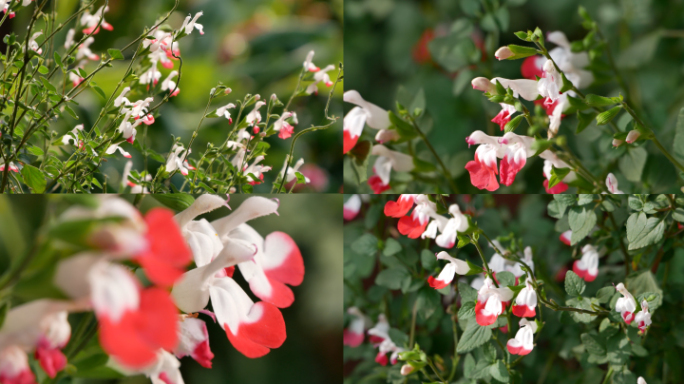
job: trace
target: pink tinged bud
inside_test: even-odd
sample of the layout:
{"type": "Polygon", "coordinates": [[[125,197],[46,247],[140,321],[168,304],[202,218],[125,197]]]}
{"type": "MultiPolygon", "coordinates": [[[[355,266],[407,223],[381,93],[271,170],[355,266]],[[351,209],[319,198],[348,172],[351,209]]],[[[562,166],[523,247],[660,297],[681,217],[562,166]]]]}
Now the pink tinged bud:
{"type": "Polygon", "coordinates": [[[495,53],[495,57],[499,60],[504,60],[509,58],[513,56],[514,55],[512,51],[506,46],[499,48],[495,53]]]}
{"type": "Polygon", "coordinates": [[[226,88],[226,90],[224,92],[226,95],[231,93],[232,91],[232,89],[230,88],[226,88]]]}
{"type": "Polygon", "coordinates": [[[479,77],[472,80],[471,83],[474,89],[485,92],[490,92],[490,93],[496,90],[496,86],[495,85],[491,83],[489,79],[483,77],[479,77]]]}
{"type": "Polygon", "coordinates": [[[628,143],[632,143],[638,139],[640,135],[640,132],[637,130],[631,130],[628,134],[625,141],[628,143]]]}
{"type": "Polygon", "coordinates": [[[624,143],[624,141],[619,139],[613,139],[612,143],[613,147],[618,147],[624,143]]]}
{"type": "Polygon", "coordinates": [[[414,369],[411,365],[407,364],[406,364],[401,367],[401,372],[400,370],[401,375],[406,376],[413,372],[414,369]]]}

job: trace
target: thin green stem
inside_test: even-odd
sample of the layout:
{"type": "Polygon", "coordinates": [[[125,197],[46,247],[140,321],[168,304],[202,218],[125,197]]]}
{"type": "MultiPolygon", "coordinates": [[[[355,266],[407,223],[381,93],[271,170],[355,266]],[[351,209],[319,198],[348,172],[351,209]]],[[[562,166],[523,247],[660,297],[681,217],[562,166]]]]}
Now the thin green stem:
{"type": "Polygon", "coordinates": [[[437,161],[442,169],[442,171],[451,189],[451,193],[459,193],[459,190],[454,181],[454,179],[451,173],[441,159],[423,131],[420,128],[414,119],[410,117],[413,126],[416,131],[426,145],[437,161]]]}
{"type": "Polygon", "coordinates": [[[494,278],[492,272],[487,263],[483,252],[478,242],[474,237],[473,235],[468,235],[470,239],[472,244],[476,247],[479,254],[483,263],[484,268],[487,275],[494,283],[497,288],[499,287],[498,283],[497,282],[494,278]]]}

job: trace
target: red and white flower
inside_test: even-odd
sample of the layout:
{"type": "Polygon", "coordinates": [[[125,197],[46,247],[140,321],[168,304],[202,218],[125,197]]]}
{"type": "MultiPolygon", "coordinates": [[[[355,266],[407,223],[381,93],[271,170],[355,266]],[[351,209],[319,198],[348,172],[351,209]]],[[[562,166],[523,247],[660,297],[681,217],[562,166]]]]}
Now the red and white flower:
{"type": "Polygon", "coordinates": [[[180,30],[184,30],[185,35],[189,35],[196,29],[199,31],[200,35],[204,35],[203,26],[196,21],[203,15],[203,12],[197,12],[194,17],[188,15],[185,19],[180,29],[180,30]]]}
{"type": "Polygon", "coordinates": [[[536,317],[537,295],[532,285],[532,281],[528,278],[526,281],[526,285],[518,294],[516,298],[515,303],[512,307],[512,313],[519,317],[536,317]]]}
{"type": "Polygon", "coordinates": [[[180,91],[180,88],[177,88],[176,82],[172,79],[178,76],[178,71],[174,70],[174,71],[170,72],[166,79],[162,82],[161,86],[161,90],[164,91],[168,91],[172,92],[169,96],[169,97],[173,97],[178,95],[180,91]]]}
{"type": "Polygon", "coordinates": [[[277,132],[279,132],[278,137],[282,139],[287,139],[293,134],[294,128],[286,119],[293,118],[297,119],[295,114],[291,112],[283,112],[279,119],[273,124],[273,129],[277,132]]]}
{"type": "Polygon", "coordinates": [[[573,263],[573,271],[581,278],[588,282],[594,281],[598,274],[599,253],[595,247],[589,244],[585,244],[582,249],[582,255],[581,259],[577,260],[573,263]]]}
{"type": "Polygon", "coordinates": [[[89,47],[96,40],[91,36],[84,41],[79,47],[76,56],[76,61],[80,61],[80,60],[85,58],[89,59],[93,61],[100,61],[100,56],[92,52],[89,47]]]}
{"type": "Polygon", "coordinates": [[[494,324],[499,316],[504,312],[508,303],[513,297],[513,293],[508,287],[496,288],[493,281],[488,277],[485,277],[483,286],[478,290],[478,296],[475,308],[476,320],[479,325],[484,326],[494,324]]]}
{"type": "Polygon", "coordinates": [[[606,182],[606,186],[611,194],[624,194],[624,192],[618,189],[618,181],[614,174],[610,173],[607,175],[606,182]]]}
{"type": "Polygon", "coordinates": [[[537,80],[521,79],[512,80],[498,77],[490,80],[483,77],[478,77],[471,81],[472,88],[480,91],[492,93],[496,92],[496,82],[500,83],[505,88],[511,89],[515,98],[521,97],[526,100],[533,101],[539,96],[539,91],[537,85],[537,80]]]}
{"type": "MultiPolygon", "coordinates": [[[[547,34],[547,41],[558,45],[549,51],[551,57],[565,74],[567,79],[578,88],[584,88],[590,85],[594,79],[592,73],[584,69],[589,63],[589,58],[587,52],[582,52],[576,53],[572,52],[570,44],[563,32],[555,31],[547,34]]],[[[538,77],[543,77],[543,67],[547,60],[544,56],[530,56],[524,60],[521,67],[521,71],[524,78],[534,80],[538,77]]]]}
{"type": "Polygon", "coordinates": [[[370,102],[365,101],[356,90],[351,90],[344,93],[343,98],[345,102],[351,103],[357,106],[353,108],[344,116],[343,131],[343,153],[349,152],[356,144],[366,125],[371,128],[378,130],[387,130],[391,125],[387,111],[370,102]]]}
{"type": "Polygon", "coordinates": [[[219,116],[224,116],[229,122],[229,124],[232,124],[232,120],[230,112],[227,110],[231,109],[235,109],[235,105],[232,103],[227,104],[227,105],[220,107],[216,110],[216,114],[219,116]]]}
{"type": "Polygon", "coordinates": [[[439,259],[449,261],[440,273],[437,278],[430,276],[428,278],[428,282],[431,287],[435,289],[441,289],[451,284],[456,274],[463,275],[467,274],[470,270],[470,268],[466,262],[451,256],[446,252],[443,251],[436,254],[436,258],[439,259]]]}
{"type": "Polygon", "coordinates": [[[621,293],[624,297],[619,298],[616,303],[615,308],[621,315],[626,324],[630,324],[634,320],[635,316],[634,312],[636,311],[636,302],[632,294],[628,292],[623,283],[619,283],[616,287],[616,290],[621,293]]]}
{"type": "Polygon", "coordinates": [[[537,330],[537,325],[535,321],[529,321],[524,318],[519,321],[520,327],[514,339],[509,339],[507,343],[507,349],[511,354],[523,356],[528,354],[534,349],[534,334],[537,330]]]}
{"type": "Polygon", "coordinates": [[[211,368],[214,355],[211,351],[209,344],[209,340],[207,328],[205,322],[197,318],[182,316],[179,322],[179,342],[174,351],[175,356],[179,359],[186,356],[190,356],[202,366],[206,368],[211,368]]]}
{"type": "Polygon", "coordinates": [[[560,235],[560,241],[569,246],[571,245],[572,230],[567,230],[560,235]]]}
{"type": "Polygon", "coordinates": [[[266,105],[266,102],[260,100],[255,103],[255,104],[254,108],[248,113],[246,117],[246,121],[248,125],[253,126],[259,124],[261,121],[262,117],[259,111],[259,110],[262,106],[266,105]]]}
{"type": "Polygon", "coordinates": [[[344,202],[343,207],[343,218],[346,220],[353,220],[358,214],[360,210],[362,202],[360,196],[357,194],[353,194],[344,202]]]}
{"type": "Polygon", "coordinates": [[[0,350],[0,381],[4,384],[32,384],[36,383],[35,376],[31,370],[28,362],[28,358],[26,352],[16,345],[10,345],[0,350]]]}
{"type": "Polygon", "coordinates": [[[637,325],[641,332],[645,332],[648,327],[652,324],[651,318],[651,314],[649,310],[648,302],[644,299],[641,304],[641,310],[636,314],[635,319],[637,325]]]}
{"type": "Polygon", "coordinates": [[[101,27],[109,31],[113,30],[113,26],[104,20],[104,14],[109,11],[109,6],[101,6],[95,13],[91,15],[88,11],[84,12],[81,18],[81,25],[85,26],[82,32],[87,35],[92,34],[98,34],[100,26],[101,27]]]}
{"type": "Polygon", "coordinates": [[[313,75],[314,82],[312,83],[306,88],[305,92],[310,95],[311,94],[318,94],[318,84],[321,83],[325,84],[327,87],[331,87],[333,84],[327,72],[335,69],[335,66],[331,64],[322,69],[318,71],[313,75]]]}
{"type": "Polygon", "coordinates": [[[315,53],[312,49],[311,51],[308,52],[308,53],[304,63],[303,64],[304,69],[307,71],[312,72],[316,72],[320,71],[320,68],[313,64],[312,60],[315,53]]]}
{"type": "Polygon", "coordinates": [[[349,325],[343,332],[343,344],[354,348],[359,346],[363,343],[365,326],[366,322],[366,318],[364,314],[356,307],[351,307],[347,309],[347,313],[352,316],[353,319],[350,321],[349,325]]]}
{"type": "Polygon", "coordinates": [[[372,147],[371,154],[377,156],[373,168],[375,175],[370,177],[368,181],[376,194],[389,189],[390,178],[392,169],[398,172],[409,172],[413,170],[414,166],[412,157],[397,151],[391,150],[381,144],[372,147]]]}
{"type": "Polygon", "coordinates": [[[475,159],[467,163],[465,167],[470,173],[471,182],[476,188],[494,191],[500,187],[495,176],[500,173],[501,184],[509,186],[513,183],[517,174],[524,166],[527,158],[533,156],[534,152],[531,147],[535,138],[518,135],[512,132],[508,132],[502,137],[489,136],[478,130],[465,139],[469,145],[479,145],[475,153],[475,159]],[[497,158],[502,158],[500,169],[497,169],[497,158]]]}
{"type": "Polygon", "coordinates": [[[491,121],[500,125],[500,131],[504,131],[505,126],[511,119],[511,118],[517,111],[513,105],[503,103],[499,103],[502,108],[501,110],[491,121]]]}
{"type": "Polygon", "coordinates": [[[370,329],[366,332],[369,336],[369,340],[374,347],[378,347],[383,341],[390,338],[389,333],[390,326],[384,314],[380,313],[378,317],[377,323],[370,329]]]}
{"type": "Polygon", "coordinates": [[[546,150],[539,154],[539,157],[545,159],[544,164],[543,171],[545,178],[543,184],[547,193],[554,194],[559,194],[564,192],[570,187],[566,184],[576,180],[576,175],[574,171],[570,171],[563,179],[563,180],[551,188],[548,187],[551,176],[552,168],[570,168],[570,166],[558,157],[553,152],[546,150]]]}

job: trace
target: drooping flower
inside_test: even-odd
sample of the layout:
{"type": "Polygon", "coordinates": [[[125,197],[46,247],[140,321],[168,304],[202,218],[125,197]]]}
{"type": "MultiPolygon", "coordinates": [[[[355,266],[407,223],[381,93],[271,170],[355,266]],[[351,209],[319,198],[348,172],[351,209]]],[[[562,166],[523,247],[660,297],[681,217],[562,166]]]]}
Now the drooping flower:
{"type": "Polygon", "coordinates": [[[374,145],[370,154],[378,156],[374,164],[373,169],[375,176],[377,176],[383,187],[389,187],[391,171],[394,170],[398,172],[409,172],[413,170],[414,166],[412,157],[397,151],[393,151],[382,145],[374,145]]]}
{"type": "Polygon", "coordinates": [[[232,103],[227,104],[227,105],[220,107],[216,110],[216,114],[219,116],[224,116],[229,122],[229,124],[232,124],[232,118],[230,112],[227,110],[235,108],[235,105],[232,103]]]}
{"type": "Polygon", "coordinates": [[[343,218],[346,220],[353,220],[358,214],[360,210],[362,202],[360,196],[356,194],[349,197],[343,204],[343,218]]]}
{"type": "Polygon", "coordinates": [[[606,186],[611,194],[623,194],[625,193],[618,189],[618,181],[614,174],[610,173],[607,175],[606,182],[606,186]]]}
{"type": "Polygon", "coordinates": [[[350,321],[349,325],[343,332],[343,344],[354,348],[359,346],[363,343],[364,337],[365,324],[366,322],[365,315],[363,315],[357,307],[351,307],[347,309],[347,313],[352,316],[353,319],[350,321]]]}
{"type": "Polygon", "coordinates": [[[250,113],[246,116],[246,121],[248,125],[253,126],[259,124],[261,121],[262,117],[259,111],[259,110],[262,106],[266,105],[266,102],[260,100],[258,101],[257,101],[254,107],[250,113]]]}
{"type": "Polygon", "coordinates": [[[562,242],[570,247],[571,243],[572,232],[571,230],[567,230],[561,234],[559,238],[560,238],[561,242],[562,242]]]}
{"type": "Polygon", "coordinates": [[[357,105],[350,110],[344,118],[343,137],[344,135],[343,153],[349,152],[356,144],[366,124],[371,128],[379,130],[386,129],[391,126],[387,111],[370,102],[365,101],[356,90],[351,90],[344,93],[343,99],[346,102],[357,105]]]}
{"type": "Polygon", "coordinates": [[[477,323],[482,326],[492,325],[505,310],[508,303],[513,298],[513,293],[508,287],[496,288],[493,281],[488,277],[485,277],[483,286],[478,290],[478,296],[475,308],[476,318],[477,323]]]}
{"type": "Polygon", "coordinates": [[[312,61],[315,53],[312,49],[311,51],[308,52],[308,53],[304,63],[303,62],[303,66],[306,71],[313,72],[317,72],[321,69],[320,68],[314,65],[312,61]]]}
{"type": "Polygon", "coordinates": [[[623,283],[619,283],[616,287],[616,290],[621,293],[624,297],[619,298],[616,303],[615,308],[621,315],[626,324],[629,325],[633,321],[635,316],[634,313],[636,310],[636,302],[633,296],[628,292],[623,283]]]}
{"type": "Polygon", "coordinates": [[[181,159],[185,160],[185,149],[182,144],[174,144],[174,146],[171,153],[170,153],[165,166],[165,171],[171,173],[176,170],[180,171],[182,175],[187,176],[189,172],[187,167],[186,167],[181,159]]]}
{"type": "Polygon", "coordinates": [[[203,15],[203,12],[197,12],[194,17],[188,15],[185,19],[180,29],[180,30],[184,30],[185,34],[188,35],[192,33],[196,29],[199,31],[200,35],[204,35],[203,26],[196,21],[203,15]]]}
{"type": "Polygon", "coordinates": [[[375,361],[379,364],[385,366],[389,363],[393,365],[397,363],[399,354],[400,353],[406,351],[402,348],[397,346],[390,338],[385,338],[378,346],[379,350],[376,356],[375,361]],[[389,359],[387,357],[387,353],[391,353],[389,359]]]}
{"type": "Polygon", "coordinates": [[[598,264],[599,254],[597,249],[593,246],[589,244],[585,244],[582,249],[582,255],[581,259],[577,260],[573,263],[573,271],[581,278],[588,282],[594,281],[598,274],[598,264]]]}
{"type": "Polygon", "coordinates": [[[0,381],[4,384],[32,384],[36,383],[35,376],[31,370],[28,362],[28,358],[26,352],[16,345],[10,345],[0,350],[0,381]]]}
{"type": "Polygon", "coordinates": [[[648,302],[644,299],[641,304],[641,310],[636,314],[635,319],[638,327],[643,334],[646,330],[652,323],[651,318],[651,314],[649,310],[648,302]]]}
{"type": "Polygon", "coordinates": [[[181,316],[179,323],[179,342],[174,351],[175,356],[179,358],[190,356],[205,368],[211,368],[214,355],[211,351],[209,344],[209,338],[207,328],[205,322],[199,319],[185,316],[181,316]]]}
{"type": "Polygon", "coordinates": [[[287,139],[293,134],[294,128],[286,119],[293,117],[295,115],[291,112],[283,112],[279,119],[273,124],[273,129],[277,132],[279,132],[278,137],[282,139],[287,139]]]}
{"type": "Polygon", "coordinates": [[[167,78],[162,82],[161,86],[161,90],[164,91],[168,91],[172,92],[169,96],[169,97],[173,97],[178,95],[180,91],[180,88],[177,88],[176,82],[172,80],[178,75],[178,71],[173,70],[175,71],[170,72],[167,78]]]}
{"type": "Polygon", "coordinates": [[[455,274],[464,275],[469,272],[470,268],[466,262],[451,256],[446,252],[443,251],[436,254],[436,258],[448,261],[448,262],[437,278],[430,276],[428,278],[428,282],[431,287],[435,289],[441,289],[449,285],[453,281],[455,274]]]}
{"type": "Polygon", "coordinates": [[[249,185],[257,185],[262,183],[264,179],[264,173],[270,171],[273,167],[259,164],[260,162],[264,160],[265,156],[257,156],[251,164],[244,166],[243,173],[245,175],[249,178],[249,185]]]}
{"type": "Polygon", "coordinates": [[[390,326],[384,314],[380,313],[378,317],[377,323],[371,328],[367,332],[369,340],[374,347],[378,347],[383,341],[390,338],[389,334],[390,326]]]}
{"type": "Polygon", "coordinates": [[[534,349],[534,334],[537,330],[537,325],[535,321],[529,321],[524,318],[519,321],[520,327],[514,339],[509,339],[507,343],[507,349],[511,354],[523,356],[528,354],[534,349]]]}
{"type": "Polygon", "coordinates": [[[327,72],[335,69],[334,65],[331,64],[316,72],[313,76],[314,82],[309,85],[306,89],[305,92],[310,95],[311,94],[318,94],[318,84],[321,83],[325,84],[327,87],[331,87],[333,84],[327,72]]]}
{"type": "Polygon", "coordinates": [[[500,102],[501,110],[491,121],[500,125],[500,131],[504,131],[505,126],[511,119],[512,115],[517,112],[514,106],[509,104],[501,103],[500,102]]]}
{"type": "Polygon", "coordinates": [[[563,85],[561,75],[557,70],[552,60],[547,60],[542,67],[543,73],[542,78],[537,83],[537,87],[540,97],[547,98],[553,101],[557,100],[560,96],[560,91],[563,85]]]}
{"type": "Polygon", "coordinates": [[[569,187],[567,183],[569,183],[577,179],[574,171],[570,171],[560,182],[551,188],[548,187],[551,176],[552,168],[570,168],[570,166],[558,157],[551,150],[546,150],[539,154],[539,157],[545,159],[543,171],[545,178],[543,184],[546,192],[552,194],[559,194],[565,192],[569,187]]]}
{"type": "Polygon", "coordinates": [[[537,296],[536,292],[533,287],[531,279],[528,278],[526,281],[526,285],[518,294],[516,298],[515,303],[512,307],[512,313],[519,317],[536,317],[537,296]]]}

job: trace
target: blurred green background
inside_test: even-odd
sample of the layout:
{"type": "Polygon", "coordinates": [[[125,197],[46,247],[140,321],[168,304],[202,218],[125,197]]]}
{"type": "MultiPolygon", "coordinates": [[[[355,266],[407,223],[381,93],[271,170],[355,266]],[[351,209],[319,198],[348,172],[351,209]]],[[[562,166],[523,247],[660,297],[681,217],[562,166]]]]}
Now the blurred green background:
{"type": "MultiPolygon", "coordinates": [[[[513,78],[522,78],[520,71],[521,60],[500,62],[492,57],[498,47],[509,44],[526,44],[514,36],[513,32],[539,27],[545,32],[562,30],[570,41],[581,40],[586,34],[577,11],[580,5],[585,7],[609,41],[611,49],[641,116],[653,126],[662,143],[671,150],[677,114],[684,103],[684,90],[680,85],[684,79],[684,17],[684,5],[681,1],[661,0],[554,0],[345,0],[345,90],[357,90],[367,100],[387,109],[395,109],[395,99],[406,106],[423,89],[430,118],[423,124],[434,147],[456,178],[460,192],[484,193],[472,186],[463,165],[474,157],[475,146],[468,149],[464,138],[475,130],[500,135],[499,127],[490,121],[500,110],[499,105],[489,102],[480,91],[471,89],[470,80],[478,76],[513,78]],[[430,41],[449,34],[452,27],[458,20],[468,20],[476,27],[464,40],[461,51],[437,61],[430,50],[430,41]]],[[[630,164],[619,164],[617,157],[624,154],[626,148],[612,149],[610,136],[601,135],[594,123],[576,137],[577,117],[570,116],[563,120],[559,134],[568,136],[570,146],[594,174],[605,177],[608,171],[615,173],[622,191],[677,192],[675,168],[651,145],[646,145],[649,155],[641,179],[626,180],[621,171],[630,164]]],[[[511,187],[501,187],[496,193],[543,193],[543,159],[530,159],[511,187]]],[[[620,88],[615,80],[599,81],[585,92],[616,97],[620,88]]],[[[370,192],[365,182],[359,189],[349,162],[345,160],[345,192],[370,192]]],[[[436,191],[432,185],[410,183],[387,192],[402,192],[402,187],[413,193],[436,191]]],[[[417,149],[418,157],[435,163],[434,158],[422,142],[417,149]]],[[[372,139],[377,131],[366,128],[362,139],[372,139]]],[[[622,130],[627,121],[616,121],[622,130]]],[[[525,124],[516,133],[526,134],[525,124]]],[[[345,103],[345,113],[354,105],[345,103]]],[[[399,175],[396,180],[410,179],[399,175]]]]}
{"type": "MultiPolygon", "coordinates": [[[[205,14],[197,21],[204,26],[205,35],[195,33],[179,41],[183,64],[180,94],[160,109],[161,116],[148,130],[148,145],[164,154],[170,150],[173,136],[180,137],[186,146],[196,128],[208,99],[209,90],[220,81],[234,90],[232,95],[216,100],[214,108],[244,97],[246,93],[259,94],[265,99],[274,93],[286,103],[294,90],[302,64],[309,50],[315,50],[314,62],[321,68],[329,64],[337,64],[342,61],[342,0],[181,0],[177,9],[166,23],[179,29],[186,15],[201,11],[205,14]]],[[[91,49],[98,54],[110,48],[121,48],[140,35],[145,27],[150,27],[173,7],[174,0],[110,0],[105,20],[114,26],[114,31],[100,31],[91,49]]],[[[299,139],[295,152],[295,159],[303,157],[307,164],[317,166],[329,182],[321,192],[338,191],[342,178],[341,122],[326,130],[308,134],[299,139]]],[[[295,99],[291,110],[297,113],[300,122],[295,131],[324,122],[324,110],[328,94],[322,85],[320,94],[295,99]]],[[[78,121],[59,121],[53,126],[61,135],[82,122],[88,128],[92,126],[104,101],[89,89],[76,99],[81,108],[75,112],[82,118],[78,121]]],[[[197,155],[203,152],[209,142],[221,145],[232,127],[226,119],[206,119],[193,146],[193,153],[197,155]]],[[[274,136],[268,139],[271,149],[264,163],[275,168],[264,176],[268,187],[256,187],[255,192],[270,193],[270,185],[282,167],[292,139],[283,140],[274,136]]],[[[129,61],[115,61],[113,67],[100,72],[94,80],[109,96],[123,75],[129,61]]],[[[1,27],[3,35],[12,29],[22,37],[32,12],[23,10],[1,27]]],[[[103,165],[103,170],[114,183],[119,180],[125,161],[120,155],[103,165]]],[[[58,22],[63,21],[78,8],[79,0],[58,0],[58,22]]],[[[341,116],[341,98],[342,88],[341,83],[331,104],[331,114],[341,116]]],[[[143,171],[142,157],[126,143],[124,148],[133,154],[135,170],[143,171]]],[[[56,36],[56,44],[61,45],[65,38],[66,29],[56,36]]],[[[151,160],[148,169],[154,174],[160,164],[151,160]]],[[[91,63],[85,68],[90,72],[97,65],[91,63]]],[[[179,177],[173,181],[180,187],[183,180],[179,177]]],[[[334,70],[329,73],[334,81],[338,72],[334,70]]],[[[163,80],[170,71],[162,68],[163,80]]],[[[127,59],[132,55],[132,49],[124,53],[127,59]]],[[[97,1],[96,8],[105,2],[97,1]]],[[[137,137],[142,140],[140,129],[137,137]]]]}
{"type": "MultiPolygon", "coordinates": [[[[272,215],[248,222],[263,236],[275,231],[287,232],[301,249],[306,271],[303,284],[293,288],[295,299],[293,306],[281,310],[285,319],[287,330],[287,339],[281,347],[258,359],[248,359],[234,349],[219,326],[203,315],[209,329],[211,350],[215,354],[212,370],[205,369],[188,357],[181,359],[181,370],[186,384],[241,383],[337,383],[342,375],[341,361],[342,325],[342,195],[321,194],[315,196],[293,195],[280,196],[279,216],[272,215]]],[[[81,196],[0,196],[0,276],[7,269],[12,258],[22,257],[36,240],[38,228],[44,217],[49,222],[81,196]]],[[[149,383],[149,379],[138,376],[119,380],[97,380],[75,379],[72,383],[85,384],[124,383],[128,384],[149,383]]],[[[13,306],[34,298],[34,290],[24,284],[13,295],[13,306]]],[[[160,205],[153,197],[145,196],[139,206],[143,212],[160,205]]],[[[234,209],[248,196],[232,195],[229,205],[234,209]]],[[[227,215],[229,211],[223,208],[204,217],[210,220],[227,215]]],[[[254,298],[240,274],[235,273],[236,280],[254,298]]],[[[34,271],[25,280],[37,276],[42,271],[34,271]]],[[[73,328],[79,315],[71,315],[73,328]]],[[[127,200],[133,201],[134,195],[127,195],[127,200]]],[[[71,381],[63,380],[63,384],[71,381]]]]}

